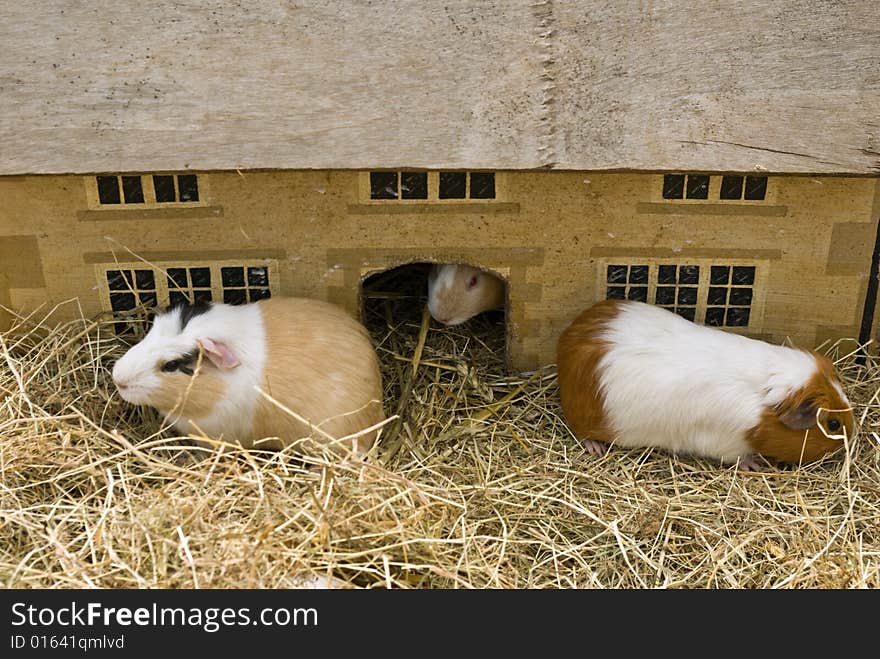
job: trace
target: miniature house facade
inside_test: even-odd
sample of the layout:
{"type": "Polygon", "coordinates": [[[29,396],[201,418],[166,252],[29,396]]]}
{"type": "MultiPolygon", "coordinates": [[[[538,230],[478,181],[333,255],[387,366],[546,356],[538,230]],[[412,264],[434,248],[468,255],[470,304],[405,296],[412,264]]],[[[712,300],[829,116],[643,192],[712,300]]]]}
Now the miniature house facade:
{"type": "Polygon", "coordinates": [[[485,268],[507,280],[508,349],[511,367],[524,370],[554,361],[556,337],[580,310],[605,297],[635,299],[663,306],[694,321],[777,342],[787,339],[803,347],[841,338],[858,339],[862,327],[877,225],[878,180],[867,177],[741,175],[737,174],[375,170],[369,171],[261,171],[5,177],[0,180],[0,214],[3,288],[0,293],[7,306],[24,311],[77,298],[84,315],[114,310],[123,316],[139,305],[162,307],[186,299],[243,303],[274,295],[302,295],[333,301],[358,314],[362,282],[371,275],[406,263],[463,261],[485,268]]]}
{"type": "Polygon", "coordinates": [[[413,262],[466,262],[491,271],[507,280],[508,358],[512,368],[527,369],[554,361],[556,337],[581,309],[607,296],[643,300],[723,330],[811,347],[840,337],[865,341],[875,336],[880,175],[880,27],[874,2],[802,3],[795,12],[787,0],[692,9],[670,0],[643,3],[450,0],[440,8],[418,3],[401,12],[398,2],[344,3],[316,0],[294,3],[153,3],[135,9],[105,0],[87,3],[64,0],[41,12],[14,2],[0,8],[0,304],[20,313],[59,306],[57,314],[128,313],[138,305],[163,306],[185,298],[243,303],[272,295],[301,295],[331,300],[358,314],[363,280],[378,272],[413,262]]]}

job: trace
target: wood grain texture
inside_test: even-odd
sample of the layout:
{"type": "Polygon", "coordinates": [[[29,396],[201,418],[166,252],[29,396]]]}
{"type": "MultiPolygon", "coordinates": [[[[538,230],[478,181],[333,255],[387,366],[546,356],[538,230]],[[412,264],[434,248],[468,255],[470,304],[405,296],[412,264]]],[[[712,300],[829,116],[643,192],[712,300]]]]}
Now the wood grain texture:
{"type": "Polygon", "coordinates": [[[138,4],[99,0],[38,0],[0,5],[0,174],[255,169],[437,168],[751,171],[880,174],[880,8],[874,0],[783,0],[687,3],[671,1],[448,0],[441,4],[410,0],[229,2],[225,0],[167,0],[138,4]]]}

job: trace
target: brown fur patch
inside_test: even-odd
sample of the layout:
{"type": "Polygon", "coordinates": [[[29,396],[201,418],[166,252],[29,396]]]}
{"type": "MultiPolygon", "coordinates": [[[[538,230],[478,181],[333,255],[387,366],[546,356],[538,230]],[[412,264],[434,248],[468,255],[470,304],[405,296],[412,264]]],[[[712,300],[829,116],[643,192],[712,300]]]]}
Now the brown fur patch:
{"type": "Polygon", "coordinates": [[[185,419],[196,419],[208,415],[216,402],[225,396],[226,385],[220,378],[212,377],[211,371],[216,370],[206,356],[202,355],[200,364],[196,362],[194,375],[190,376],[179,371],[172,373],[163,374],[163,388],[153,394],[153,406],[161,410],[169,410],[172,418],[178,416],[185,419]]]}
{"type": "Polygon", "coordinates": [[[764,456],[781,462],[798,463],[812,462],[842,447],[843,441],[825,435],[841,435],[845,432],[848,439],[852,439],[855,432],[854,414],[831,383],[841,384],[832,362],[827,357],[812,352],[817,364],[816,372],[802,389],[798,390],[775,409],[766,409],[758,425],[748,433],[747,440],[754,450],[764,456]],[[782,423],[780,417],[797,409],[803,405],[815,407],[818,411],[818,421],[821,427],[814,425],[806,430],[795,430],[782,423]],[[833,420],[837,420],[842,425],[837,431],[831,431],[827,425],[833,420]]]}
{"type": "MultiPolygon", "coordinates": [[[[260,303],[267,335],[267,354],[263,390],[284,405],[335,438],[355,433],[384,420],[383,393],[378,357],[366,329],[340,307],[322,301],[302,298],[273,298],[260,303]]],[[[260,448],[278,448],[310,435],[323,444],[330,440],[261,397],[255,413],[253,435],[242,442],[247,445],[264,438],[277,437],[280,441],[258,443],[260,448]]],[[[368,451],[378,432],[373,431],[356,439],[355,451],[368,451]]]]}
{"type": "Polygon", "coordinates": [[[578,438],[596,440],[609,443],[613,440],[613,435],[604,418],[602,393],[599,388],[600,383],[597,371],[598,363],[608,350],[608,343],[599,338],[614,318],[619,314],[621,302],[617,300],[605,300],[594,305],[580,314],[561,335],[557,344],[557,360],[558,380],[562,409],[568,425],[578,438]]]}

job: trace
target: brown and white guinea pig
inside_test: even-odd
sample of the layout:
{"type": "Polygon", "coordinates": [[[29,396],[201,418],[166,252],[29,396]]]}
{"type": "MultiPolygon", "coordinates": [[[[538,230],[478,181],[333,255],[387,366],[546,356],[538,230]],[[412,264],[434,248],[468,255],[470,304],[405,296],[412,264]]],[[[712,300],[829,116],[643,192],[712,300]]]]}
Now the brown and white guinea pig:
{"type": "Polygon", "coordinates": [[[563,412],[571,430],[596,454],[603,455],[609,442],[626,447],[659,447],[674,453],[701,455],[727,463],[739,459],[742,470],[759,469],[756,453],[776,462],[810,462],[843,446],[844,435],[852,439],[855,428],[853,414],[832,363],[824,356],[801,349],[775,345],[693,323],[665,309],[634,301],[605,300],[582,312],[560,336],[557,348],[558,381],[563,412]]]}
{"type": "Polygon", "coordinates": [[[428,275],[428,307],[432,317],[439,322],[446,325],[458,325],[485,311],[503,307],[504,303],[505,289],[503,280],[487,272],[471,266],[460,264],[433,264],[428,275]]]}
{"type": "MultiPolygon", "coordinates": [[[[120,357],[113,369],[113,378],[122,398],[131,403],[155,407],[182,433],[203,433],[250,449],[260,439],[275,437],[281,441],[259,442],[257,448],[279,448],[309,435],[325,443],[331,441],[319,432],[310,432],[309,426],[282,410],[259,393],[258,388],[330,436],[339,439],[371,427],[384,419],[381,375],[377,356],[366,329],[339,306],[317,300],[301,298],[272,298],[245,305],[209,304],[173,307],[157,316],[145,338],[120,357]]],[[[361,454],[371,446],[378,431],[374,430],[345,444],[361,454]]]]}

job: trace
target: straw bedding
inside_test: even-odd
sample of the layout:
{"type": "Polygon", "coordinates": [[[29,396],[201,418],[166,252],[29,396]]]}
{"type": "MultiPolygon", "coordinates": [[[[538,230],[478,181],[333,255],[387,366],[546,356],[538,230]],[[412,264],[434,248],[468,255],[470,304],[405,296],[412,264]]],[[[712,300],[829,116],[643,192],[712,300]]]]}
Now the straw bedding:
{"type": "Polygon", "coordinates": [[[117,397],[108,371],[127,346],[114,336],[110,317],[58,323],[51,314],[23,319],[0,342],[0,585],[16,588],[277,588],[329,584],[335,587],[450,588],[771,588],[851,588],[880,586],[880,464],[877,447],[879,365],[870,359],[864,368],[833,346],[825,346],[838,361],[862,428],[860,438],[817,465],[745,474],[706,460],[673,457],[659,451],[613,449],[601,459],[584,452],[561,418],[553,366],[529,374],[509,375],[504,368],[504,326],[497,314],[474,319],[461,328],[441,328],[422,315],[423,296],[375,291],[365,300],[365,315],[383,361],[389,422],[369,459],[234,450],[195,458],[192,442],[163,428],[156,412],[130,407],[117,397]]]}

